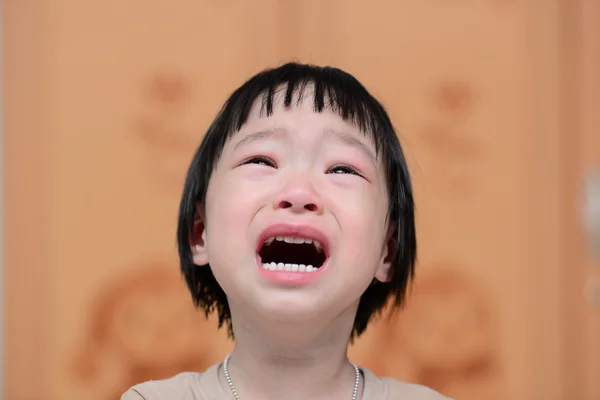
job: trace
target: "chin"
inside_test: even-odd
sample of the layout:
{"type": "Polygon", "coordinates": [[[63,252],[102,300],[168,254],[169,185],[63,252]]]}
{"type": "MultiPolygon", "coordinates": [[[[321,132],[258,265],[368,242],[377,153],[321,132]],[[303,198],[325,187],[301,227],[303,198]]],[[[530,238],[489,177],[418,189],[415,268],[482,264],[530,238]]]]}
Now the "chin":
{"type": "Polygon", "coordinates": [[[319,325],[319,322],[326,322],[330,323],[347,314],[349,320],[354,321],[361,293],[354,295],[346,292],[335,294],[322,289],[318,290],[293,290],[282,288],[271,288],[256,291],[261,294],[243,303],[243,308],[238,308],[237,315],[245,315],[249,319],[253,319],[255,323],[266,326],[289,325],[319,325]],[[347,303],[347,299],[356,299],[347,303]],[[338,302],[334,299],[344,299],[338,302]]]}
{"type": "Polygon", "coordinates": [[[260,314],[267,320],[288,323],[312,321],[316,317],[327,312],[327,306],[317,297],[306,292],[296,292],[276,290],[269,290],[264,292],[261,299],[255,299],[255,303],[260,314]]]}

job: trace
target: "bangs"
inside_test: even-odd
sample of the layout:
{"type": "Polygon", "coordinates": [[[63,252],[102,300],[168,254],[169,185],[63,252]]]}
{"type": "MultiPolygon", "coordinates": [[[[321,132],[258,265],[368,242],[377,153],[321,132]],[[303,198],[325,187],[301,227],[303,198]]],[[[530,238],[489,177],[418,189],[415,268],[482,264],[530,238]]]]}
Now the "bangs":
{"type": "Polygon", "coordinates": [[[227,119],[223,121],[226,126],[225,137],[229,138],[232,134],[240,130],[247,121],[253,109],[260,103],[260,116],[273,116],[275,105],[281,102],[286,109],[297,105],[304,101],[312,101],[314,112],[320,113],[327,109],[335,113],[345,121],[352,123],[363,133],[373,139],[377,153],[381,145],[381,137],[375,133],[387,128],[391,128],[391,123],[382,107],[353,76],[338,69],[329,67],[319,68],[303,65],[289,64],[277,74],[273,74],[271,69],[260,73],[247,82],[236,91],[232,95],[221,111],[221,115],[228,115],[227,119]]]}

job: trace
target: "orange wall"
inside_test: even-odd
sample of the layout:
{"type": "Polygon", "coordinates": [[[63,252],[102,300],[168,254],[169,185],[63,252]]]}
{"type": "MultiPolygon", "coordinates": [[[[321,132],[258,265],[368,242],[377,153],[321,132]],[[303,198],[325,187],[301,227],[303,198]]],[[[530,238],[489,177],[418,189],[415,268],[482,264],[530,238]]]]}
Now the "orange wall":
{"type": "Polygon", "coordinates": [[[414,298],[397,321],[378,323],[351,351],[355,359],[379,373],[431,385],[458,399],[595,399],[598,394],[598,314],[579,298],[590,269],[576,207],[582,174],[600,158],[596,109],[598,80],[598,8],[593,1],[532,3],[502,0],[439,2],[406,2],[339,0],[276,1],[184,1],[177,4],[156,1],[88,2],[68,0],[10,0],[4,5],[6,232],[6,400],[50,399],[109,399],[138,380],[170,375],[182,369],[201,369],[221,359],[231,347],[213,321],[205,322],[193,309],[178,275],[174,236],[178,198],[185,167],[208,124],[231,90],[256,71],[290,59],[333,64],[353,72],[390,110],[410,159],[416,187],[421,255],[414,298]],[[585,46],[575,47],[581,35],[587,39],[585,46]]]}

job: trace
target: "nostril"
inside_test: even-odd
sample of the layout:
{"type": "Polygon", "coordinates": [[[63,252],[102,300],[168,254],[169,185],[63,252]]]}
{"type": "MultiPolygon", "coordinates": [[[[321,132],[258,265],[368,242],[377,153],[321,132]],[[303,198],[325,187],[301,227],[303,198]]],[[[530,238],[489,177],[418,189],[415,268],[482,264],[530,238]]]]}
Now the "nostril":
{"type": "Polygon", "coordinates": [[[320,209],[319,208],[316,203],[307,203],[303,205],[301,204],[303,203],[296,204],[286,200],[282,200],[277,203],[277,208],[282,209],[293,209],[298,212],[302,211],[300,210],[305,210],[311,212],[316,212],[320,209]]]}
{"type": "Polygon", "coordinates": [[[279,208],[285,209],[293,207],[292,206],[292,204],[290,202],[286,201],[281,201],[279,204],[279,208]]]}
{"type": "Polygon", "coordinates": [[[312,212],[317,211],[318,207],[313,203],[311,203],[306,205],[305,204],[304,208],[312,212]]]}

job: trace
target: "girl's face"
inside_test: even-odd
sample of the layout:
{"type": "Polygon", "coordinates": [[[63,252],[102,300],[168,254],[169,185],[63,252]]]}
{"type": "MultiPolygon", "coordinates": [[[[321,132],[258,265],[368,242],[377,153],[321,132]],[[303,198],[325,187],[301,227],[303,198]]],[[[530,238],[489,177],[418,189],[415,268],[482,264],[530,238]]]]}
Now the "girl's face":
{"type": "Polygon", "coordinates": [[[392,232],[386,221],[388,202],[385,175],[371,139],[333,112],[314,113],[312,101],[304,101],[287,109],[278,101],[271,117],[261,116],[257,105],[246,124],[226,144],[210,180],[204,207],[205,220],[198,225],[193,253],[196,265],[209,263],[217,280],[226,293],[233,315],[258,315],[265,319],[283,322],[301,322],[321,317],[329,320],[345,312],[354,315],[360,297],[374,278],[387,282],[392,232]]]}

